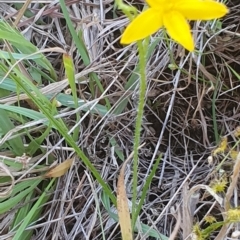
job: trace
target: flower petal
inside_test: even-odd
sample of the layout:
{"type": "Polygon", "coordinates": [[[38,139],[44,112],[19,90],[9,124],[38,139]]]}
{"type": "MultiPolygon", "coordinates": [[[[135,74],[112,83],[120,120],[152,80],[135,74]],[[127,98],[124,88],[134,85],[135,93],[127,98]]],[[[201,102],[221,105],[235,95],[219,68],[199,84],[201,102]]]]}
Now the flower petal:
{"type": "Polygon", "coordinates": [[[127,27],[124,32],[120,40],[121,44],[129,44],[138,40],[144,39],[144,38],[149,36],[154,33],[158,31],[157,30],[163,26],[162,17],[161,11],[150,8],[149,8],[136,17],[127,27]]]}
{"type": "Polygon", "coordinates": [[[223,4],[212,0],[181,0],[175,4],[174,9],[175,11],[179,11],[186,19],[191,20],[209,20],[218,18],[222,17],[228,13],[229,11],[227,7],[223,4]]]}
{"type": "Polygon", "coordinates": [[[163,19],[164,26],[166,27],[168,33],[172,39],[179,43],[188,50],[191,51],[195,50],[194,49],[194,44],[192,36],[190,31],[190,27],[183,15],[182,15],[178,12],[174,11],[170,11],[170,12],[164,14],[163,19]]]}
{"type": "Polygon", "coordinates": [[[156,9],[163,9],[163,6],[166,6],[167,3],[165,2],[170,0],[146,0],[147,4],[151,7],[155,8],[156,9]]]}

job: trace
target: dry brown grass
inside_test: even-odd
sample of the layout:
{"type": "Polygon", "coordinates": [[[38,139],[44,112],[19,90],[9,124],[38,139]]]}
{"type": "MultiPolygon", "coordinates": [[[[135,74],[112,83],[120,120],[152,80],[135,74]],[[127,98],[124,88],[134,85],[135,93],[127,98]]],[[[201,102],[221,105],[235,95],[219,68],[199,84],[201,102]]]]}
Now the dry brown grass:
{"type": "MultiPolygon", "coordinates": [[[[222,21],[222,29],[214,30],[217,25],[213,22],[196,22],[193,26],[193,31],[199,52],[193,55],[189,54],[172,42],[167,46],[165,41],[160,41],[148,62],[148,88],[141,140],[146,143],[139,154],[139,193],[159,153],[164,154],[161,163],[153,180],[139,218],[143,222],[168,237],[172,233],[180,213],[182,219],[174,239],[186,239],[191,232],[193,224],[198,220],[204,226],[203,217],[210,212],[218,216],[220,221],[222,211],[213,196],[205,195],[202,191],[188,199],[189,188],[207,184],[216,177],[214,172],[219,161],[215,158],[211,166],[208,162],[208,157],[219,141],[217,134],[226,135],[234,142],[233,131],[240,123],[240,81],[234,74],[230,67],[238,74],[240,69],[240,37],[239,33],[240,19],[240,4],[233,0],[226,3],[232,10],[222,21]],[[170,68],[169,64],[178,66],[178,68],[170,68]],[[191,211],[190,215],[187,209],[190,205],[191,211]],[[214,110],[217,116],[212,116],[214,110]],[[173,57],[171,58],[169,48],[173,57]]],[[[97,73],[105,89],[108,89],[105,94],[112,105],[108,115],[101,117],[96,114],[88,114],[81,122],[79,141],[79,147],[84,150],[106,181],[116,192],[116,180],[122,161],[115,156],[108,138],[114,136],[125,158],[131,153],[133,145],[133,133],[137,102],[137,86],[131,91],[126,91],[124,87],[134,67],[138,62],[136,47],[132,45],[124,47],[119,44],[119,38],[122,30],[128,21],[121,13],[114,10],[113,0],[99,1],[80,1],[76,0],[66,1],[71,19],[75,24],[76,29],[83,29],[83,39],[87,47],[91,62],[89,66],[84,66],[69,33],[57,0],[32,2],[29,8],[34,13],[34,17],[23,17],[18,25],[23,34],[40,49],[55,47],[65,48],[72,54],[77,73],[92,71],[97,73]],[[128,98],[128,104],[121,114],[112,117],[111,113],[117,109],[122,98],[128,98]]],[[[95,200],[99,202],[104,234],[107,239],[120,239],[119,226],[111,220],[101,203],[101,189],[85,169],[79,160],[69,173],[59,179],[54,193],[44,209],[39,220],[28,229],[35,229],[35,236],[31,239],[103,239],[95,200]],[[91,179],[95,194],[89,183],[91,179]]],[[[46,141],[58,159],[67,159],[75,153],[63,143],[54,147],[61,139],[55,132],[46,141]]],[[[13,1],[0,1],[0,13],[5,20],[14,21],[17,11],[13,1]]],[[[61,53],[53,53],[47,55],[55,68],[60,81],[65,78],[61,53]]],[[[91,101],[97,99],[101,94],[97,91],[95,97],[90,94],[87,73],[80,78],[87,83],[79,85],[79,97],[91,101]]],[[[76,124],[70,109],[62,109],[65,120],[71,127],[76,124]]],[[[3,216],[0,229],[11,223],[11,214],[3,216]]],[[[131,184],[131,169],[126,170],[127,187],[129,191],[131,184]]],[[[235,187],[233,207],[237,207],[240,195],[235,187]]],[[[0,232],[0,239],[7,239],[12,233],[0,232]]],[[[139,232],[134,239],[151,239],[139,232]]],[[[238,228],[234,225],[229,227],[229,234],[238,228]]],[[[231,174],[232,168],[227,168],[227,175],[231,174]]],[[[133,2],[141,7],[143,2],[133,2]]],[[[158,36],[162,36],[161,31],[158,36]]]]}

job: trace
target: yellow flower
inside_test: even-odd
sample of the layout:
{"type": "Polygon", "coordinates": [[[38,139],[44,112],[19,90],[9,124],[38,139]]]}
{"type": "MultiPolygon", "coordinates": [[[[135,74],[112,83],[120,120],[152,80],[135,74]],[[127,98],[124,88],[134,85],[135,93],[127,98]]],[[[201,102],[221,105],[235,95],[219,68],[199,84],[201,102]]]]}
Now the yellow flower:
{"type": "Polygon", "coordinates": [[[150,8],[144,11],[135,18],[128,26],[125,30],[122,36],[121,40],[121,44],[128,44],[145,38],[158,31],[163,25],[172,39],[179,43],[184,47],[190,51],[194,51],[194,42],[190,31],[190,27],[187,20],[209,20],[222,17],[228,13],[228,8],[224,4],[217,2],[213,0],[146,0],[150,8]]]}
{"type": "Polygon", "coordinates": [[[215,156],[219,153],[224,153],[227,149],[228,141],[226,136],[224,136],[221,140],[220,144],[219,145],[213,152],[213,156],[215,156]]]}

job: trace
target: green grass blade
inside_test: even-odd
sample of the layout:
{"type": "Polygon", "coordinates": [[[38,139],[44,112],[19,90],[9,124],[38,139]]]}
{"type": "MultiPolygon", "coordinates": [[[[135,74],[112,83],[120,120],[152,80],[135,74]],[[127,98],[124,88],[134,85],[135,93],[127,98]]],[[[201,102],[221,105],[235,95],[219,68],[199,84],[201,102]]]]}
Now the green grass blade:
{"type": "Polygon", "coordinates": [[[35,195],[34,191],[31,192],[26,196],[24,200],[23,207],[20,208],[15,215],[14,220],[12,224],[11,230],[12,229],[20,223],[25,217],[29,211],[30,211],[31,207],[32,204],[31,199],[33,199],[35,195]]]}
{"type": "Polygon", "coordinates": [[[217,143],[219,143],[220,139],[220,137],[218,131],[218,125],[216,117],[216,100],[218,92],[218,86],[217,88],[218,83],[214,88],[214,90],[212,100],[212,115],[213,127],[215,139],[216,144],[217,143]]]}
{"type": "MultiPolygon", "coordinates": [[[[66,73],[69,83],[72,93],[75,109],[76,108],[78,107],[78,103],[77,90],[75,81],[74,66],[72,59],[69,55],[65,54],[63,56],[63,61],[65,68],[66,73]]],[[[73,134],[73,138],[76,142],[77,141],[79,136],[80,128],[75,128],[73,134]]],[[[76,122],[79,122],[80,120],[80,116],[79,111],[76,115],[76,122]]]]}
{"type": "Polygon", "coordinates": [[[29,194],[29,192],[33,191],[36,186],[43,180],[41,179],[38,179],[34,180],[28,181],[28,188],[27,188],[24,190],[23,190],[17,194],[15,196],[8,199],[5,199],[5,201],[2,201],[0,205],[0,214],[4,213],[13,208],[24,198],[29,194]]]}
{"type": "Polygon", "coordinates": [[[44,140],[47,139],[52,128],[51,126],[48,126],[46,130],[43,132],[41,136],[35,139],[33,139],[31,135],[28,134],[29,138],[31,139],[31,141],[26,149],[26,151],[27,155],[32,156],[33,156],[36,151],[42,148],[40,146],[44,140]]]}
{"type": "MultiPolygon", "coordinates": [[[[155,230],[150,228],[148,225],[141,223],[140,222],[140,226],[143,234],[147,233],[147,236],[157,238],[155,239],[168,240],[168,239],[169,238],[164,235],[159,233],[155,230]]],[[[109,216],[116,222],[118,222],[118,215],[115,213],[113,213],[111,207],[109,198],[103,191],[101,198],[103,205],[107,211],[109,216]]],[[[137,232],[137,228],[134,228],[135,232],[137,232]]]]}
{"type": "MultiPolygon", "coordinates": [[[[2,136],[4,135],[11,130],[15,128],[15,127],[11,120],[10,120],[6,111],[2,109],[0,109],[0,135],[2,136]]],[[[24,147],[22,140],[20,137],[16,137],[14,138],[9,140],[5,143],[7,144],[9,149],[17,156],[22,156],[25,150],[24,147]]]]}
{"type": "MultiPolygon", "coordinates": [[[[73,148],[81,160],[94,176],[102,187],[104,191],[108,194],[112,201],[115,206],[116,204],[116,198],[108,185],[102,178],[98,171],[83,152],[78,146],[74,140],[71,135],[69,135],[68,129],[62,120],[63,119],[55,119],[54,116],[58,113],[56,109],[46,97],[42,95],[38,88],[21,73],[18,69],[14,68],[13,70],[15,74],[9,73],[9,77],[15,81],[17,85],[24,91],[33,102],[42,112],[50,122],[59,132],[65,139],[68,144],[73,148]]],[[[1,67],[4,69],[4,66],[1,67]]],[[[7,72],[7,69],[4,70],[7,72]]]]}
{"type": "MultiPolygon", "coordinates": [[[[39,49],[23,37],[18,31],[11,27],[8,23],[4,21],[0,21],[0,39],[2,39],[6,40],[20,52],[23,54],[32,54],[40,50],[39,49]]],[[[38,58],[34,59],[37,64],[46,69],[50,72],[51,77],[56,80],[58,78],[57,77],[56,73],[51,64],[43,54],[37,54],[38,58]],[[38,57],[41,56],[41,58],[38,57]]]]}
{"type": "Polygon", "coordinates": [[[14,186],[12,191],[9,197],[5,198],[0,198],[0,203],[5,201],[6,199],[11,198],[12,198],[20,192],[21,192],[30,186],[31,186],[32,180],[30,181],[31,180],[28,180],[21,182],[15,185],[14,186]]]}
{"type": "Polygon", "coordinates": [[[19,60],[25,58],[23,59],[29,60],[40,59],[42,58],[42,54],[38,54],[29,56],[29,54],[16,53],[12,53],[10,54],[9,52],[0,50],[0,58],[7,59],[11,59],[12,57],[16,60],[19,60]]]}
{"type": "Polygon", "coordinates": [[[65,2],[64,0],[59,0],[60,5],[65,19],[67,23],[67,25],[75,43],[78,50],[82,58],[84,65],[86,66],[90,64],[90,60],[88,55],[85,49],[86,49],[84,44],[83,41],[81,41],[76,32],[74,28],[70,18],[69,13],[66,7],[65,2]]]}
{"type": "Polygon", "coordinates": [[[142,190],[142,192],[141,197],[135,212],[133,216],[133,221],[134,225],[135,225],[137,218],[141,210],[149,188],[156,171],[159,165],[162,155],[160,155],[157,159],[153,166],[153,168],[146,180],[146,182],[142,190]]]}
{"type": "MultiPolygon", "coordinates": [[[[122,150],[117,143],[118,142],[114,139],[116,138],[111,138],[109,137],[110,144],[114,147],[114,150],[116,154],[119,158],[120,159],[123,161],[125,160],[125,158],[122,150]]],[[[109,135],[110,137],[110,134],[109,135]]]]}
{"type": "Polygon", "coordinates": [[[39,120],[47,118],[43,115],[44,114],[38,112],[31,109],[27,109],[23,107],[14,106],[8,105],[0,104],[0,109],[2,109],[16,113],[29,118],[35,120],[39,120]]]}
{"type": "Polygon", "coordinates": [[[28,225],[31,223],[33,218],[36,218],[36,214],[39,210],[39,207],[45,203],[46,201],[46,192],[48,192],[54,183],[55,181],[55,179],[52,179],[51,181],[45,189],[45,190],[31,209],[27,215],[24,219],[22,223],[18,229],[12,240],[18,240],[22,239],[23,234],[28,225]]]}
{"type": "MultiPolygon", "coordinates": [[[[64,0],[61,0],[59,1],[63,12],[63,14],[67,23],[67,25],[78,50],[82,58],[84,65],[87,66],[91,63],[84,43],[81,37],[81,33],[80,35],[80,39],[76,32],[70,19],[68,11],[65,4],[64,0]]],[[[89,74],[90,78],[90,84],[91,86],[91,83],[96,83],[101,93],[103,93],[104,89],[99,78],[98,77],[96,73],[91,73],[89,74]]],[[[108,99],[106,98],[105,97],[106,106],[109,110],[111,107],[111,105],[108,99]]],[[[93,97],[95,94],[94,95],[93,85],[92,87],[90,86],[90,87],[93,97]]]]}

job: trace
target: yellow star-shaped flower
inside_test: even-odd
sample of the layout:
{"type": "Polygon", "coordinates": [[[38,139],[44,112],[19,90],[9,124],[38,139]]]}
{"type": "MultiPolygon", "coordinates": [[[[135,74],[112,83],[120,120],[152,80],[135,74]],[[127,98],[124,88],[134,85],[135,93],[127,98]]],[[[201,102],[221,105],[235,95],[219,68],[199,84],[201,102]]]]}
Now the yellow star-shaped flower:
{"type": "Polygon", "coordinates": [[[213,0],[146,0],[150,8],[144,11],[140,14],[128,25],[123,34],[121,38],[121,44],[128,44],[145,38],[158,31],[163,26],[166,28],[167,32],[172,39],[179,43],[189,51],[194,51],[194,43],[193,38],[191,34],[190,27],[187,20],[209,20],[218,18],[222,17],[228,13],[228,8],[224,4],[217,2],[213,0]]]}

